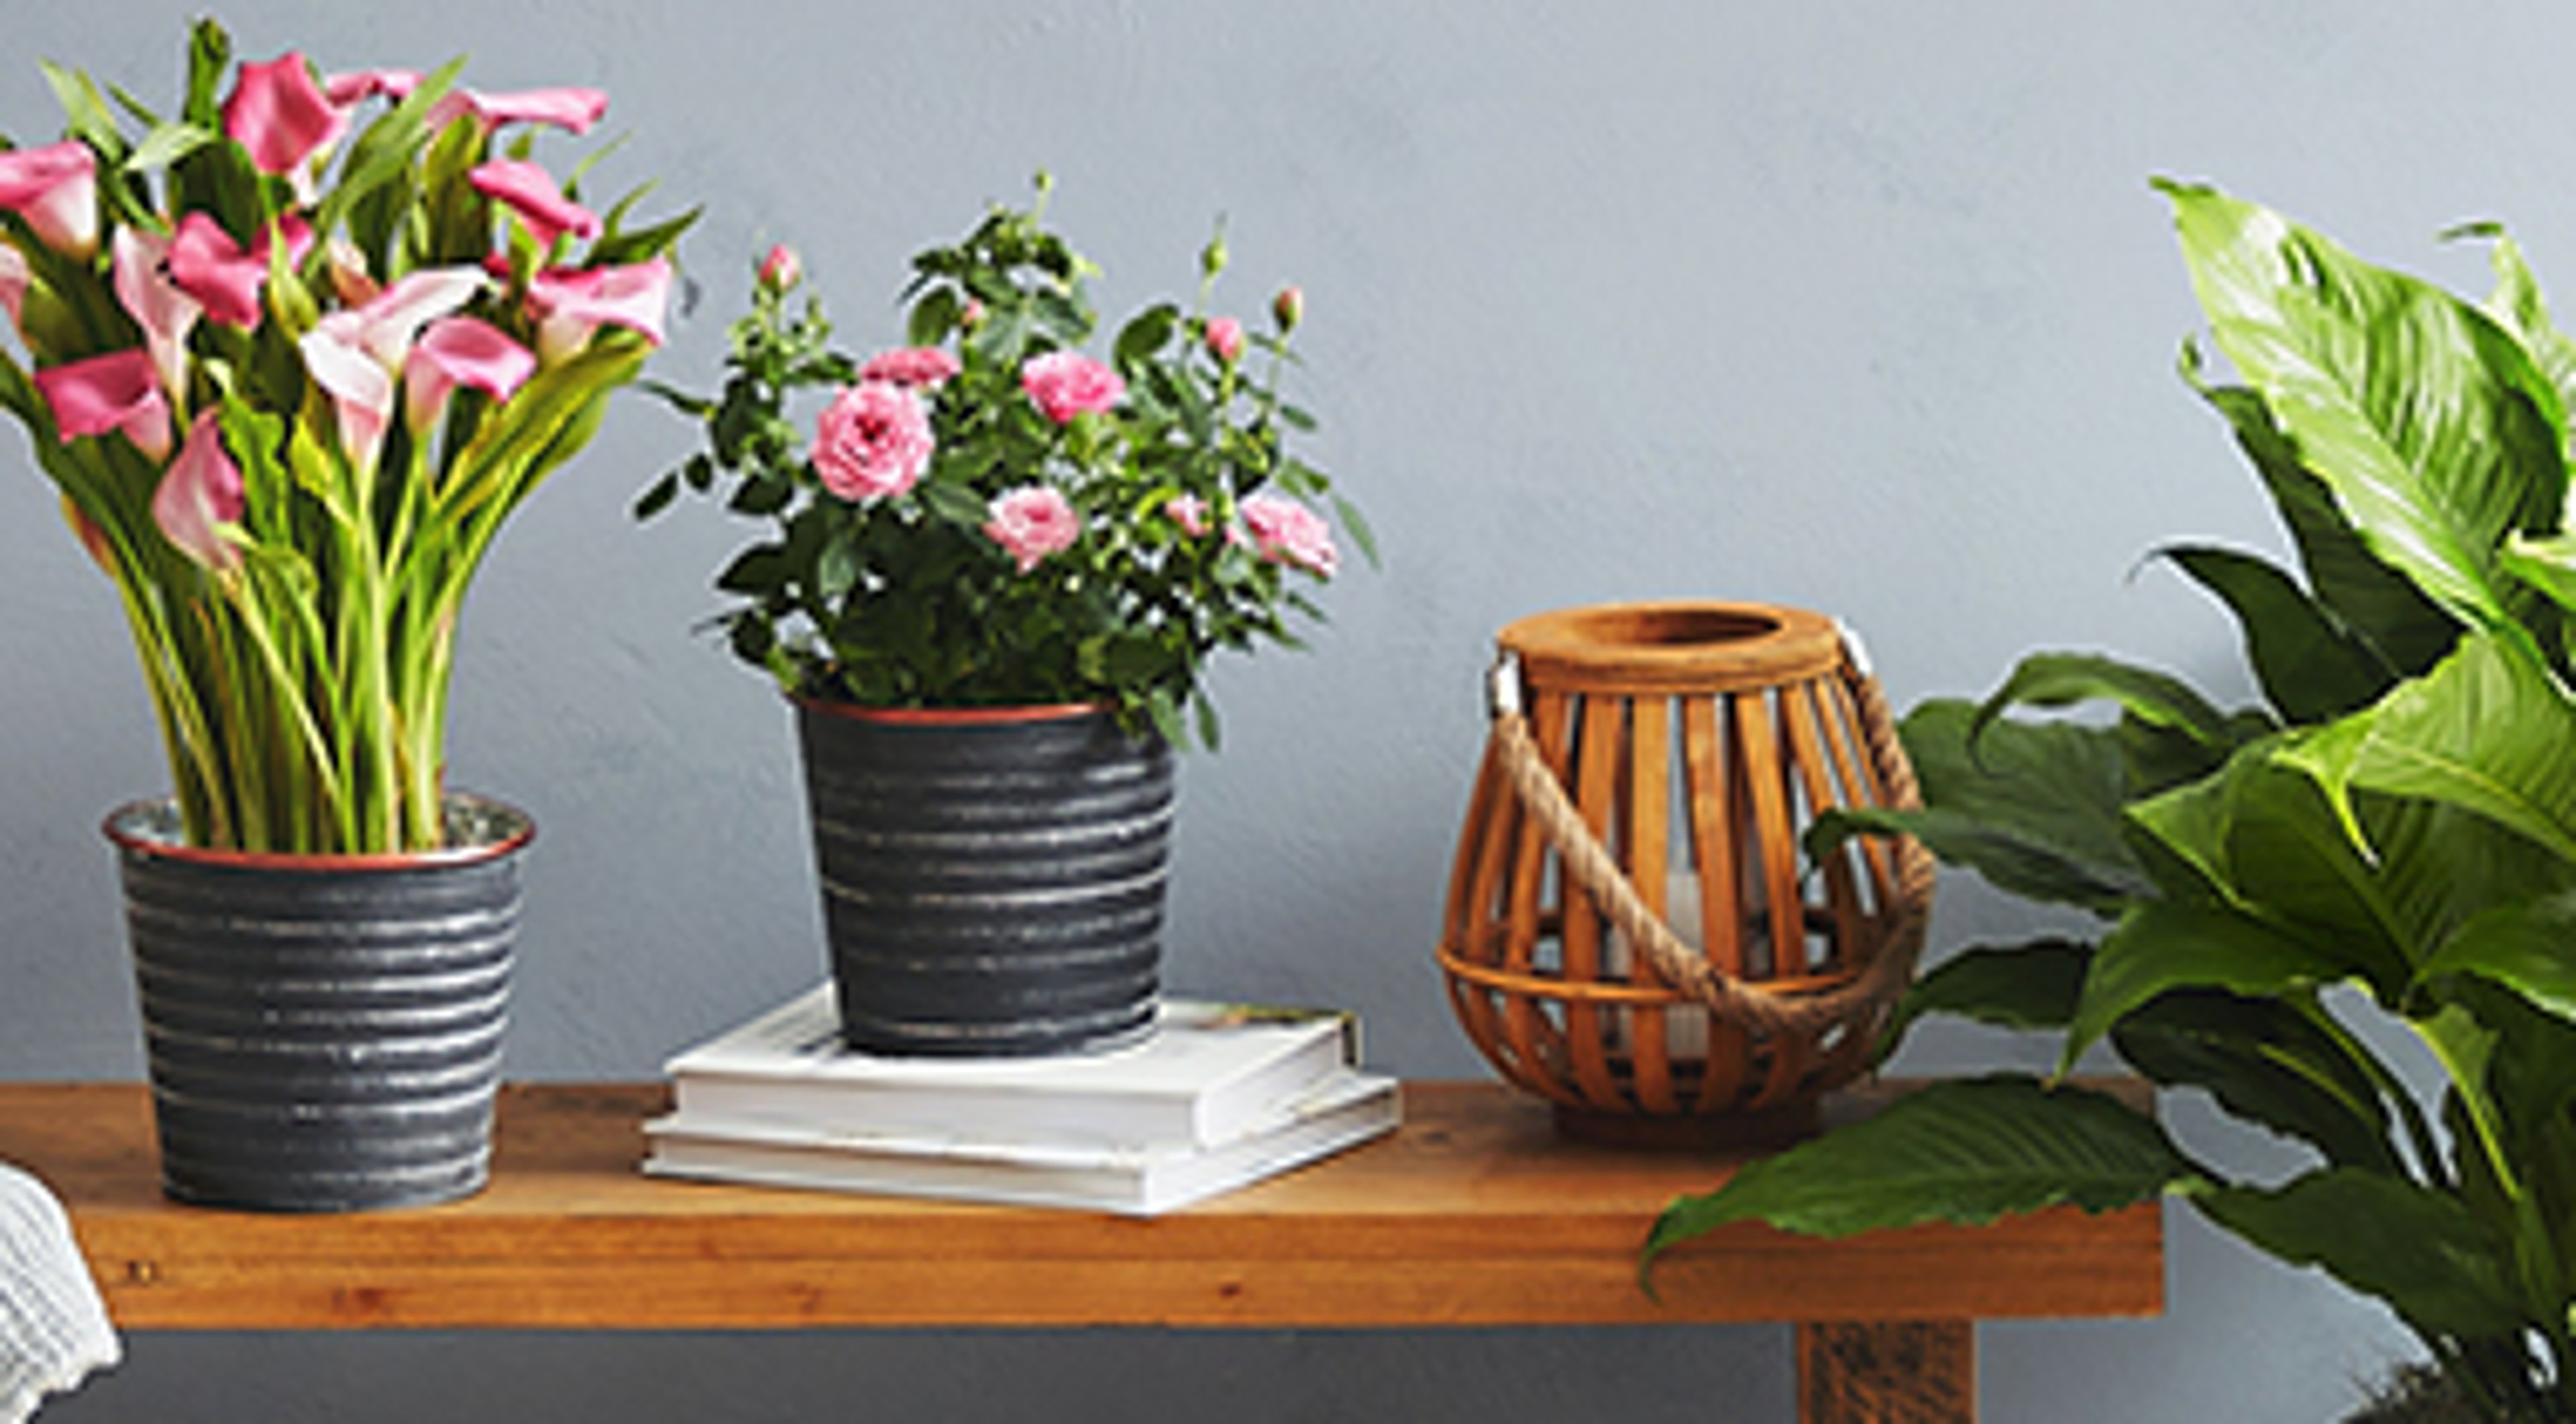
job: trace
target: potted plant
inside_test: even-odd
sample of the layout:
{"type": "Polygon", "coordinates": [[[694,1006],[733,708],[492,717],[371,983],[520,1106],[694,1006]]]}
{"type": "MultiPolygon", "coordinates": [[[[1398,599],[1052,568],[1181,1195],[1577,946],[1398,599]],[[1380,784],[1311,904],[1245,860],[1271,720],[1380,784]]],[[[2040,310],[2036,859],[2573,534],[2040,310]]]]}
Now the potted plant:
{"type": "Polygon", "coordinates": [[[19,419],[75,533],[119,593],[166,745],[173,795],[117,811],[107,828],[121,852],[169,1189],[184,1198],[297,1210],[373,1206],[458,1196],[482,1182],[526,817],[443,786],[445,708],[457,628],[470,578],[510,513],[588,440],[608,398],[658,342],[670,247],[689,218],[629,228],[633,198],[597,215],[531,159],[536,128],[588,131],[607,104],[594,89],[483,94],[457,86],[461,60],[428,75],[390,69],[323,75],[299,52],[235,66],[225,31],[202,21],[191,31],[182,104],[166,118],[76,72],[46,66],[68,120],[60,142],[0,153],[0,292],[26,358],[0,353],[0,403],[19,419]]]}
{"type": "Polygon", "coordinates": [[[1101,1049],[1147,1030],[1157,978],[1174,747],[1219,739],[1201,670],[1217,650],[1298,644],[1288,620],[1322,616],[1307,594],[1339,568],[1328,505],[1364,553],[1366,526],[1286,441],[1315,423],[1277,391],[1304,300],[1293,286],[1277,294],[1267,335],[1206,305],[1227,257],[1221,238],[1204,249],[1197,303],[1147,305],[1095,356],[1089,265],[1043,223],[1046,177],[1032,211],[997,206],[962,239],[914,258],[905,341],[859,359],[830,347],[830,328],[790,249],[775,248],[756,266],[751,312],[734,325],[725,385],[715,397],[663,393],[703,427],[708,445],[645,492],[637,514],[650,518],[688,487],[767,527],[716,578],[738,601],[718,619],[736,655],[771,674],[797,707],[834,970],[849,1041],[889,1053],[991,1055],[1101,1049]],[[787,405],[806,391],[828,394],[806,435],[787,405]]]}
{"type": "Polygon", "coordinates": [[[2265,705],[2224,713],[2176,678],[2091,654],[2033,655],[1980,705],[1934,700],[1909,715],[1903,734],[1924,781],[1924,810],[1843,814],[1820,838],[1902,830],[2010,891],[2095,912],[2101,934],[1960,953],[1914,987],[1887,1044],[1924,1013],[2066,1032],[2059,1073],[1938,1083],[1876,1117],[1746,1168],[1713,1194],[1677,1201],[1655,1227],[1646,1257],[1733,1219],[1831,1235],[1931,1219],[1977,1221],[2063,1202],[2098,1211],[2172,1192],[2255,1246],[2383,1301],[2420,1337],[2443,1381],[2391,1391],[2391,1412],[2456,1397],[2493,1420],[2576,1420],[2576,755],[2568,611],[2576,606],[2576,541],[2565,528],[2576,348],[2553,324],[2516,246],[2489,227],[2498,286],[2482,305],[2355,258],[2318,233],[2206,187],[2164,184],[2212,338],[2242,384],[2213,385],[2187,345],[2184,374],[2230,424],[2295,540],[2303,578],[2245,552],[2197,545],[2162,551],[2237,617],[2265,705]],[[2156,1084],[2206,1090],[2226,1112],[2306,1148],[2307,1168],[2278,1185],[2246,1181],[2176,1144],[2151,1120],[2067,1080],[2087,1051],[2102,1043],[2156,1084]],[[2440,1079],[2413,1083],[2373,1045],[2408,1034],[2428,1050],[2440,1079]],[[2111,725],[2004,715],[2086,702],[2117,708],[2111,725]]]}

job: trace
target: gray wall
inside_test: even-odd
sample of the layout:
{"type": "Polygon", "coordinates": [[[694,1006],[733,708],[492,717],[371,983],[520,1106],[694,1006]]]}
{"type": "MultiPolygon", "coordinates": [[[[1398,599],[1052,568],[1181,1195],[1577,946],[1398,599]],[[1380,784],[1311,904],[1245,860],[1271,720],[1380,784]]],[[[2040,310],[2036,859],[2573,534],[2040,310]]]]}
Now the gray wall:
{"type": "MultiPolygon", "coordinates": [[[[238,0],[225,17],[252,58],[299,45],[331,68],[474,56],[468,80],[491,90],[570,81],[609,88],[626,146],[595,191],[650,177],[709,214],[683,251],[704,292],[654,370],[705,384],[756,249],[797,242],[855,346],[892,338],[901,260],[1052,167],[1058,217],[1108,272],[1099,293],[1115,312],[1184,286],[1213,215],[1227,215],[1236,266],[1224,298],[1248,316],[1286,279],[1310,293],[1305,400],[1328,421],[1315,454],[1375,516],[1389,564],[1344,578],[1314,654],[1225,667],[1228,752],[1189,763],[1169,979],[1181,990],[1357,1007],[1380,1066],[1415,1076],[1483,1071],[1448,1017],[1429,958],[1439,891],[1481,730],[1474,685],[1494,627],[1566,602],[1683,594],[1765,598],[1837,611],[1867,630],[1896,700],[1981,690],[2032,646],[2109,646],[2239,690],[2225,621],[2140,554],[2176,535],[2278,543],[2226,439],[2170,371],[2195,312],[2148,175],[2205,176],[2319,222],[2362,251],[2476,286],[2479,258],[2431,241],[2454,219],[2512,217],[2543,272],[2576,273],[2565,67],[2576,19],[2543,4],[1776,4],[1683,0],[1613,6],[1024,0],[694,5],[668,0],[452,0],[428,7],[238,0]]],[[[637,532],[627,502],[687,447],[677,420],[637,397],[507,536],[471,607],[454,721],[452,780],[523,801],[542,821],[511,1062],[520,1077],[648,1077],[666,1051],[810,982],[821,962],[785,709],[769,688],[687,631],[737,530],[706,508],[637,532]]],[[[58,1409],[62,1420],[771,1418],[804,1411],[937,1419],[1786,1418],[1788,1350],[1780,1329],[1422,1334],[139,1337],[128,1364],[58,1409]]],[[[60,528],[49,487],[15,455],[0,507],[0,1077],[133,1078],[141,1069],[101,811],[164,780],[114,601],[60,528]]],[[[1994,1421],[2332,1418],[2404,1340],[2382,1313],[2265,1263],[2175,1213],[2169,1313],[2160,1321],[1987,1327],[1983,1398],[1994,1421]]],[[[57,122],[34,58],[49,55],[168,103],[190,5],[9,3],[0,129],[36,141],[57,122]]],[[[1936,936],[1942,946],[2024,924],[2018,908],[1954,882],[1936,936]]],[[[1906,1068],[2032,1059],[2027,1043],[1932,1034],[1906,1068]]],[[[2208,1150],[2271,1161],[2182,1101],[2168,1114],[2208,1150]]]]}

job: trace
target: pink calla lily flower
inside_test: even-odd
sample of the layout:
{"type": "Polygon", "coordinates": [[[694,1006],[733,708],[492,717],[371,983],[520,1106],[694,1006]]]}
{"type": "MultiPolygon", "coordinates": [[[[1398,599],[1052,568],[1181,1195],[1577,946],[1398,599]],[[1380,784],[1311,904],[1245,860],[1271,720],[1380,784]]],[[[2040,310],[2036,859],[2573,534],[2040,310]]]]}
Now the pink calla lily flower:
{"type": "Polygon", "coordinates": [[[473,189],[508,206],[528,228],[541,248],[551,249],[558,238],[568,232],[583,239],[596,237],[601,230],[600,220],[593,212],[564,196],[553,179],[540,165],[524,161],[504,159],[482,163],[468,174],[473,189]]]}
{"type": "Polygon", "coordinates": [[[0,153],[0,207],[17,212],[40,241],[50,249],[85,261],[96,254],[99,235],[95,156],[84,142],[68,140],[38,148],[0,153]]]}
{"type": "Polygon", "coordinates": [[[32,377],[52,413],[60,440],[66,444],[77,437],[102,435],[111,430],[122,430],[134,445],[157,462],[167,457],[171,447],[171,417],[151,355],[142,348],[132,348],[36,371],[32,377]]]}
{"type": "Polygon", "coordinates": [[[325,315],[298,343],[309,374],[334,399],[342,449],[360,469],[373,468],[392,415],[396,375],[403,370],[422,326],[458,310],[489,284],[485,274],[475,267],[430,268],[411,273],[362,306],[325,315]]]}
{"type": "Polygon", "coordinates": [[[200,565],[221,571],[237,569],[241,562],[240,550],[222,533],[222,526],[237,525],[246,509],[242,472],[223,448],[216,413],[210,409],[197,415],[182,446],[156,490],[151,507],[156,524],[170,541],[200,565]]]}
{"type": "Polygon", "coordinates": [[[16,247],[0,241],[0,307],[5,307],[13,327],[23,328],[22,310],[26,293],[32,281],[32,272],[24,256],[16,247]]]}
{"type": "Polygon", "coordinates": [[[441,128],[463,115],[471,113],[487,133],[506,124],[523,122],[547,124],[583,136],[604,116],[609,100],[605,92],[585,87],[555,87],[495,94],[460,89],[452,91],[432,107],[428,122],[433,129],[441,128]]]}
{"type": "Polygon", "coordinates": [[[553,362],[580,350],[600,324],[617,325],[637,332],[657,347],[661,342],[673,268],[665,257],[638,264],[577,271],[555,270],[535,272],[530,281],[526,304],[538,321],[538,353],[541,361],[553,362]]]}
{"type": "Polygon", "coordinates": [[[344,111],[372,98],[387,95],[398,100],[409,95],[420,83],[422,76],[418,71],[399,68],[378,68],[328,75],[322,86],[327,103],[344,111]]]}
{"type": "Polygon", "coordinates": [[[294,171],[344,128],[337,108],[314,77],[311,67],[300,51],[290,51],[265,64],[243,63],[233,91],[226,99],[222,113],[224,133],[247,148],[256,167],[265,174],[284,175],[294,171]]]}
{"type": "Polygon", "coordinates": [[[499,401],[507,401],[538,367],[535,356],[498,329],[474,317],[453,316],[430,323],[407,357],[404,370],[407,428],[421,439],[443,419],[454,389],[461,385],[479,389],[499,401]]]}
{"type": "Polygon", "coordinates": [[[165,264],[173,241],[131,226],[119,226],[111,239],[114,285],[120,304],[143,331],[146,345],[167,397],[175,403],[182,402],[186,388],[186,341],[202,310],[199,302],[170,279],[165,264]]]}
{"type": "MultiPolygon", "coordinates": [[[[269,272],[271,233],[265,229],[246,252],[221,226],[203,212],[190,211],[181,220],[169,244],[167,259],[170,280],[198,302],[213,320],[244,329],[255,328],[262,317],[261,294],[269,272]]],[[[315,239],[304,219],[288,213],[277,224],[287,240],[289,265],[300,264],[315,239]]]]}

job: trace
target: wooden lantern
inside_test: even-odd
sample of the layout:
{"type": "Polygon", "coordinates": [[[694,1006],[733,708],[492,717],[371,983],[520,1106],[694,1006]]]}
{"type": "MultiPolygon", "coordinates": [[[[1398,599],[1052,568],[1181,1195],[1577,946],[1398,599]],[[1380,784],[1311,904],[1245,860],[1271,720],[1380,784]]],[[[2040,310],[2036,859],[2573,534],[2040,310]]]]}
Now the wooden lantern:
{"type": "Polygon", "coordinates": [[[1667,602],[1573,608],[1519,620],[1500,632],[1494,727],[1458,846],[1438,956],[1464,1029],[1506,1078],[1551,1100],[1568,1135],[1635,1141],[1763,1138],[1811,1129],[1818,1096],[1860,1074],[1919,950],[1934,881],[1931,858],[1912,840],[1859,839],[1808,868],[1799,838],[1830,807],[1917,805],[1915,785],[1875,682],[1834,621],[1804,610],[1750,604],[1667,602]]]}

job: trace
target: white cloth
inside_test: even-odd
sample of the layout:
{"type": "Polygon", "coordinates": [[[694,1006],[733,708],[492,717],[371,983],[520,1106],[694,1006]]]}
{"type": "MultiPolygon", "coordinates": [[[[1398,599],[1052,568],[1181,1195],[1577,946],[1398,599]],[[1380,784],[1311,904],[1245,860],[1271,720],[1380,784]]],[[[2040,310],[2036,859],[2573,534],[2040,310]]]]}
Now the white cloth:
{"type": "Polygon", "coordinates": [[[114,1366],[121,1358],[119,1342],[60,1203],[40,1181],[0,1163],[0,1424],[23,1424],[46,1395],[75,1388],[92,1370],[114,1366]]]}

